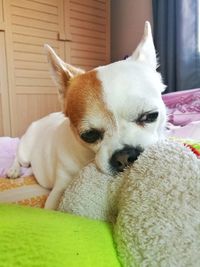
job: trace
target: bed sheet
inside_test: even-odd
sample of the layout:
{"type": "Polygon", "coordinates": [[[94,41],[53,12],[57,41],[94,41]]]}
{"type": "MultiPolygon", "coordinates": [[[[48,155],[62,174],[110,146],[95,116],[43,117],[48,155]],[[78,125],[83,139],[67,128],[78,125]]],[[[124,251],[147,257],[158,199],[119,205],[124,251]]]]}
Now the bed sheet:
{"type": "Polygon", "coordinates": [[[200,140],[200,88],[195,89],[191,89],[189,90],[170,93],[163,95],[163,100],[167,107],[168,123],[168,135],[187,139],[194,139],[198,141],[200,140]]]}
{"type": "Polygon", "coordinates": [[[200,89],[194,89],[190,90],[182,91],[177,92],[169,93],[162,96],[163,100],[167,107],[168,119],[168,121],[174,125],[179,126],[184,126],[192,122],[196,121],[200,121],[200,89]]]}
{"type": "MultiPolygon", "coordinates": [[[[16,154],[17,147],[19,143],[19,138],[4,137],[0,137],[0,177],[4,177],[6,176],[6,172],[13,162],[16,154]]],[[[31,168],[21,168],[21,176],[27,176],[32,174],[32,172],[31,168]]]]}
{"type": "Polygon", "coordinates": [[[28,206],[39,207],[43,208],[49,193],[49,191],[38,184],[35,178],[32,174],[31,168],[21,168],[21,177],[17,179],[10,179],[6,178],[6,172],[13,162],[16,152],[19,141],[19,138],[0,137],[0,203],[15,203],[24,205],[28,206]]]}
{"type": "Polygon", "coordinates": [[[200,121],[194,121],[196,122],[192,122],[184,126],[175,126],[171,124],[169,125],[168,130],[168,136],[173,137],[182,138],[188,140],[195,140],[196,142],[200,142],[200,121]]]}

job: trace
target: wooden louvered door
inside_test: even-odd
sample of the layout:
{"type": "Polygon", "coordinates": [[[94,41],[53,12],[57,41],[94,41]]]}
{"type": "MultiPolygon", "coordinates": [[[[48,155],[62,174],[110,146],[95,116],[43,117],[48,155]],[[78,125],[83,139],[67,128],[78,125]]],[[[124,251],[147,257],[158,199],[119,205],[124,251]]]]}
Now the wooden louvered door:
{"type": "Polygon", "coordinates": [[[57,36],[59,31],[58,16],[58,1],[54,0],[49,1],[41,0],[36,1],[18,0],[4,0],[5,6],[4,6],[6,14],[5,18],[7,38],[7,46],[8,50],[7,57],[9,82],[9,86],[11,122],[11,136],[21,136],[31,122],[53,111],[59,110],[59,104],[57,99],[56,90],[52,81],[49,76],[48,66],[43,47],[43,43],[48,43],[54,47],[60,55],[63,53],[62,48],[62,43],[59,42],[57,36]]]}
{"type": "Polygon", "coordinates": [[[71,63],[79,66],[87,70],[100,65],[104,65],[110,62],[110,25],[110,19],[109,10],[110,4],[108,0],[96,1],[98,0],[70,0],[70,14],[69,12],[70,19],[69,19],[71,38],[71,63]]]}
{"type": "MultiPolygon", "coordinates": [[[[6,56],[8,83],[7,97],[9,102],[9,109],[7,113],[9,117],[10,129],[10,135],[15,136],[21,136],[32,121],[36,120],[49,113],[60,110],[60,106],[58,102],[56,89],[50,77],[48,63],[44,52],[43,45],[47,43],[52,46],[61,57],[67,62],[88,70],[97,66],[105,64],[109,62],[109,48],[110,44],[109,37],[109,1],[105,0],[1,0],[3,4],[4,18],[5,34],[6,56]]],[[[2,111],[0,104],[0,119],[2,111]]],[[[2,42],[0,33],[0,47],[2,42]]]]}
{"type": "Polygon", "coordinates": [[[3,6],[3,0],[0,0],[0,136],[5,135],[9,135],[10,133],[10,118],[8,93],[7,72],[6,54],[5,35],[5,16],[3,6]]]}

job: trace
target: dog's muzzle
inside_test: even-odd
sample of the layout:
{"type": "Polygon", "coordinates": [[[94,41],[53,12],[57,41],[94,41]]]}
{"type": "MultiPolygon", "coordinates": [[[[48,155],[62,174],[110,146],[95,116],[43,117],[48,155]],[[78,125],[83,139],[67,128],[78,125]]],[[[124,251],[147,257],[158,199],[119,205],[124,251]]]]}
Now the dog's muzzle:
{"type": "Polygon", "coordinates": [[[125,168],[131,165],[138,157],[143,150],[141,147],[134,147],[126,145],[123,149],[115,151],[112,156],[110,160],[110,165],[114,172],[123,172],[125,168]]]}

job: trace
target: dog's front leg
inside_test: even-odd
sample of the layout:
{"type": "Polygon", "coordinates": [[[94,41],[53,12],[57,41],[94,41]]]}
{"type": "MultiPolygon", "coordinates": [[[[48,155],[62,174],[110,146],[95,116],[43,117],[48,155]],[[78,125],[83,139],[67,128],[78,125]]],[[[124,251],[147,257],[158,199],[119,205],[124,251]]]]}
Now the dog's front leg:
{"type": "Polygon", "coordinates": [[[21,167],[17,157],[15,157],[14,161],[11,167],[7,170],[7,174],[6,174],[8,178],[10,178],[14,179],[20,177],[21,173],[20,171],[20,167],[21,167]]]}
{"type": "Polygon", "coordinates": [[[69,179],[65,179],[67,178],[63,179],[58,179],[55,184],[46,201],[44,208],[47,209],[55,210],[57,209],[61,198],[66,188],[69,181],[69,179]]]}

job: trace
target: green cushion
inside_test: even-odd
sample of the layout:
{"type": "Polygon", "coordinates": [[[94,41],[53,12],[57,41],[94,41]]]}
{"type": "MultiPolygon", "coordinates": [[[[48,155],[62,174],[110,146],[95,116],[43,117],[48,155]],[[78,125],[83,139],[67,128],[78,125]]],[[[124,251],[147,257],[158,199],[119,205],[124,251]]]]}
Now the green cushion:
{"type": "Polygon", "coordinates": [[[113,243],[111,228],[109,224],[76,216],[58,212],[12,205],[3,205],[0,205],[0,267],[29,267],[33,266],[38,267],[54,266],[69,267],[118,267],[120,266],[113,243]]]}

